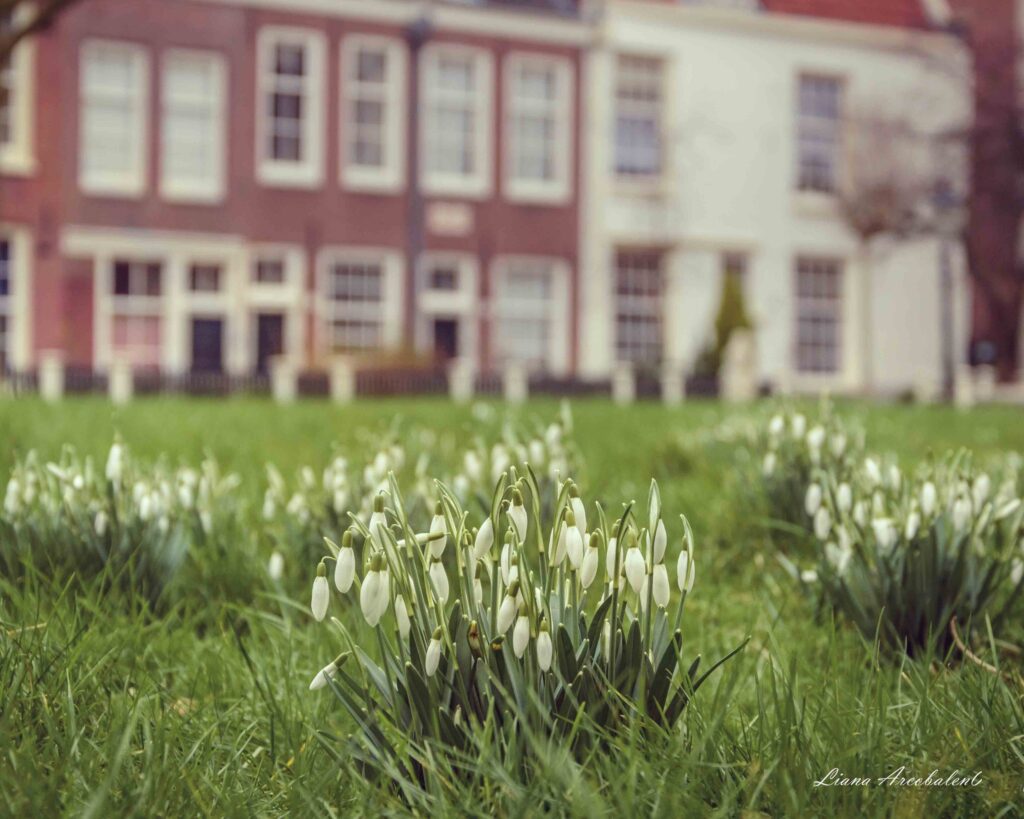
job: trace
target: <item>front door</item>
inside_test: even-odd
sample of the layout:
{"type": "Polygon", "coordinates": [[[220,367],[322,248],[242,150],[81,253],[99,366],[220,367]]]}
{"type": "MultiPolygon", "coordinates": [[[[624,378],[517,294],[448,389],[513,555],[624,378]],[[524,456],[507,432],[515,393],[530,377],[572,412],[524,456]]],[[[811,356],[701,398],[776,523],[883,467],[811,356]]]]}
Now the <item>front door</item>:
{"type": "Polygon", "coordinates": [[[284,316],[279,313],[262,313],[257,316],[257,334],[256,369],[259,374],[264,375],[268,373],[270,361],[274,356],[281,355],[284,351],[284,316]]]}
{"type": "Polygon", "coordinates": [[[223,373],[223,319],[215,318],[193,318],[192,323],[192,373],[223,373]]]}
{"type": "Polygon", "coordinates": [[[444,362],[454,358],[458,355],[458,322],[454,319],[447,318],[443,319],[435,319],[433,325],[434,349],[435,359],[444,362]]]}

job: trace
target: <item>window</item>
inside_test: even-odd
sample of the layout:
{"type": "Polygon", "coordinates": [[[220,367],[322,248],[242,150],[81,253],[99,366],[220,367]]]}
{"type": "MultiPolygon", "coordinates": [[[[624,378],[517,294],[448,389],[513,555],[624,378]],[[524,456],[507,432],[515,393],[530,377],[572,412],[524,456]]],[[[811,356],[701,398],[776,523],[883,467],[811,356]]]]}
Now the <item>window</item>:
{"type": "Polygon", "coordinates": [[[841,350],[842,262],[831,259],[801,258],[797,260],[796,279],[796,363],[798,372],[816,374],[837,373],[840,368],[841,350]]]}
{"type": "Polygon", "coordinates": [[[9,239],[0,238],[0,374],[6,372],[10,364],[11,352],[11,336],[12,298],[13,260],[12,243],[9,239]]]}
{"type": "Polygon", "coordinates": [[[841,144],[841,107],[842,85],[840,80],[829,77],[804,75],[799,78],[797,138],[797,186],[799,190],[832,193],[838,188],[841,144]]]}
{"type": "MultiPolygon", "coordinates": [[[[16,96],[18,92],[18,77],[13,60],[10,56],[0,62],[0,146],[5,147],[14,142],[16,124],[16,96]]],[[[7,32],[13,25],[14,9],[9,9],[4,12],[0,12],[0,34],[7,32]]]]}
{"type": "Polygon", "coordinates": [[[112,289],[113,349],[115,354],[125,358],[137,368],[159,368],[161,354],[162,268],[159,262],[116,260],[113,265],[112,289]]]}
{"type": "Polygon", "coordinates": [[[213,53],[175,51],[168,55],[163,64],[161,193],[167,198],[206,201],[219,199],[224,193],[225,89],[225,67],[222,59],[213,53]]]}
{"type": "Polygon", "coordinates": [[[253,281],[258,284],[283,284],[285,281],[285,263],[283,259],[279,258],[261,258],[256,261],[253,270],[253,281]]]}
{"type": "Polygon", "coordinates": [[[341,86],[343,90],[342,119],[340,131],[342,136],[343,182],[354,187],[395,188],[401,184],[404,155],[402,141],[404,127],[405,51],[398,41],[368,37],[348,37],[342,45],[341,86]]]}
{"type": "MultiPolygon", "coordinates": [[[[34,96],[32,87],[33,76],[34,43],[31,38],[20,42],[9,56],[0,62],[0,169],[5,173],[24,175],[31,173],[34,169],[31,123],[34,96]]],[[[28,13],[28,6],[15,4],[16,8],[6,8],[0,12],[0,34],[10,29],[19,15],[28,13]]],[[[3,3],[5,7],[11,3],[3,3]]]]}
{"type": "Polygon", "coordinates": [[[424,50],[423,91],[425,118],[425,141],[424,186],[432,193],[483,195],[489,189],[491,118],[490,105],[492,72],[490,58],[485,52],[467,48],[434,46],[424,50]]]}
{"type": "Polygon", "coordinates": [[[515,198],[566,198],[569,192],[569,181],[572,95],[570,67],[567,61],[514,53],[506,62],[508,151],[506,159],[507,192],[515,198]]]}
{"type": "Polygon", "coordinates": [[[495,283],[495,355],[499,362],[517,361],[530,366],[546,369],[552,367],[554,347],[556,341],[554,323],[556,307],[560,301],[556,289],[554,265],[548,260],[517,259],[506,262],[499,268],[495,283]]]}
{"type": "Polygon", "coordinates": [[[263,29],[260,36],[259,93],[257,136],[258,176],[263,183],[290,186],[315,186],[322,180],[323,146],[322,140],[324,41],[320,35],[305,30],[273,27],[263,29]]]}
{"type": "Polygon", "coordinates": [[[459,290],[459,266],[455,263],[439,263],[430,266],[428,270],[428,288],[437,291],[454,292],[459,290]]]}
{"type": "Polygon", "coordinates": [[[336,261],[329,265],[327,272],[327,290],[326,294],[329,347],[334,351],[373,350],[384,346],[384,304],[385,272],[383,260],[336,261]]]}
{"type": "Polygon", "coordinates": [[[632,56],[619,56],[617,64],[615,126],[615,170],[622,177],[659,177],[663,170],[663,104],[664,100],[663,77],[664,65],[660,59],[632,56]]]}
{"type": "Polygon", "coordinates": [[[190,267],[189,289],[193,292],[206,293],[216,293],[220,291],[221,277],[221,268],[217,265],[195,264],[190,267]]]}
{"type": "Polygon", "coordinates": [[[616,359],[644,365],[658,365],[662,357],[662,307],[663,283],[661,254],[656,251],[629,251],[617,252],[615,263],[616,329],[616,359]]]}
{"type": "Polygon", "coordinates": [[[80,152],[80,185],[86,192],[138,195],[145,189],[146,169],[146,96],[148,68],[146,54],[141,48],[123,43],[105,42],[89,42],[82,49],[80,152]]]}

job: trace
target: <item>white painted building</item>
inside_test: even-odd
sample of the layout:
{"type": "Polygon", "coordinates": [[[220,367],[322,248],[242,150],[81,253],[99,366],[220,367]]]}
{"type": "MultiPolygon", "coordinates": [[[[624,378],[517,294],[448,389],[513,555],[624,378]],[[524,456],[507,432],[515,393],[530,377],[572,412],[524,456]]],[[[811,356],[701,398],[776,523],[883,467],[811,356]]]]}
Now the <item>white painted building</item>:
{"type": "MultiPolygon", "coordinates": [[[[946,129],[962,127],[970,111],[969,90],[961,84],[963,52],[952,37],[924,30],[768,13],[741,3],[702,4],[608,0],[599,11],[594,43],[586,58],[585,160],[582,225],[580,374],[587,378],[609,375],[618,360],[631,359],[641,366],[691,367],[711,336],[726,270],[741,276],[747,307],[755,325],[759,379],[786,391],[935,390],[941,382],[943,318],[940,240],[934,233],[903,240],[884,237],[862,244],[847,223],[837,190],[875,165],[864,120],[898,123],[922,145],[946,129]]],[[[960,248],[952,247],[955,350],[963,350],[967,319],[960,248]]],[[[959,185],[956,156],[939,157],[938,164],[959,185]]],[[[901,156],[895,147],[876,166],[901,171],[901,156]]],[[[910,161],[933,163],[917,148],[910,161]]]]}

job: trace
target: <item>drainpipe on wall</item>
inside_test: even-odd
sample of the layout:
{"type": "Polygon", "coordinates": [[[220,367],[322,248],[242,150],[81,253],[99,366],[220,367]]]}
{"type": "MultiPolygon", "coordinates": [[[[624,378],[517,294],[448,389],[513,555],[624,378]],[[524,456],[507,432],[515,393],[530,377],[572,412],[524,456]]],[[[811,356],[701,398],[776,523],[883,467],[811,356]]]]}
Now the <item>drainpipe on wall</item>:
{"type": "Polygon", "coordinates": [[[418,264],[424,245],[424,203],[420,183],[420,71],[420,53],[423,45],[429,40],[431,33],[430,6],[426,5],[419,17],[406,29],[405,35],[408,44],[411,68],[407,118],[407,171],[409,183],[407,206],[406,238],[407,260],[404,293],[404,324],[401,343],[412,348],[415,342],[416,306],[418,264]]]}

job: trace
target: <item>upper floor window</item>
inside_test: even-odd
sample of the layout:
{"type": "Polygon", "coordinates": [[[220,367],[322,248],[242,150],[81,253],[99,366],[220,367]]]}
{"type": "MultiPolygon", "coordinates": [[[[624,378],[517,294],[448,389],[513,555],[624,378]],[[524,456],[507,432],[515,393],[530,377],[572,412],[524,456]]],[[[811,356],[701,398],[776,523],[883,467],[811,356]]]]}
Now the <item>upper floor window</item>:
{"type": "Polygon", "coordinates": [[[403,136],[406,63],[404,47],[398,41],[376,37],[349,36],[342,44],[341,85],[343,96],[340,132],[342,136],[343,182],[354,187],[394,189],[401,185],[404,168],[403,136]]]}
{"type": "MultiPolygon", "coordinates": [[[[12,55],[0,61],[0,146],[10,145],[14,140],[15,129],[17,124],[15,106],[18,89],[18,78],[12,55]]],[[[0,33],[6,33],[14,24],[14,9],[9,9],[0,13],[0,33]]]]}
{"type": "Polygon", "coordinates": [[[656,177],[662,174],[664,162],[663,134],[664,130],[664,62],[656,58],[633,56],[619,56],[617,63],[615,93],[615,171],[622,177],[656,177]]]}
{"type": "Polygon", "coordinates": [[[221,291],[221,266],[213,264],[192,264],[189,270],[189,290],[196,293],[216,293],[221,291]]]}
{"type": "Polygon", "coordinates": [[[508,136],[508,152],[506,158],[506,185],[508,194],[516,198],[551,200],[566,198],[569,194],[572,108],[571,67],[567,60],[513,53],[506,60],[506,132],[508,136]]]}
{"type": "Polygon", "coordinates": [[[120,42],[95,41],[84,44],[81,54],[81,106],[79,176],[81,188],[87,192],[132,195],[140,195],[146,187],[147,139],[146,119],[148,78],[148,61],[145,51],[140,47],[120,42]]]}
{"type": "Polygon", "coordinates": [[[492,67],[490,56],[484,51],[465,47],[436,45],[424,49],[422,80],[425,117],[424,186],[431,193],[477,196],[484,195],[490,186],[490,166],[492,67]]]}
{"type": "Polygon", "coordinates": [[[323,37],[315,32],[300,29],[268,27],[260,31],[259,48],[257,127],[257,174],[261,182],[277,185],[310,187],[321,183],[323,174],[323,77],[325,46],[323,37]]]}
{"type": "Polygon", "coordinates": [[[253,266],[252,279],[255,284],[284,284],[286,279],[286,270],[284,257],[266,256],[257,259],[253,266]]]}
{"type": "Polygon", "coordinates": [[[837,373],[840,369],[841,349],[842,281],[843,267],[841,262],[835,259],[800,257],[796,264],[796,365],[799,372],[817,374],[837,373]]]}
{"type": "Polygon", "coordinates": [[[206,201],[221,199],[224,193],[225,107],[225,64],[217,54],[191,51],[172,51],[165,59],[163,67],[162,114],[161,193],[167,198],[206,201]]]}
{"type": "Polygon", "coordinates": [[[629,250],[617,252],[615,263],[616,345],[616,359],[644,365],[656,365],[662,361],[662,326],[663,296],[662,255],[659,251],[629,250]]]}
{"type": "Polygon", "coordinates": [[[816,75],[802,75],[799,80],[797,123],[797,189],[830,193],[836,191],[839,182],[841,151],[842,84],[838,78],[816,75]]]}
{"type": "MultiPolygon", "coordinates": [[[[30,123],[32,111],[32,57],[34,45],[29,39],[21,41],[7,58],[0,62],[0,170],[7,173],[20,174],[30,173],[33,169],[30,123]]],[[[17,21],[18,15],[27,13],[28,6],[16,4],[0,12],[0,32],[8,31],[17,21]]]]}

